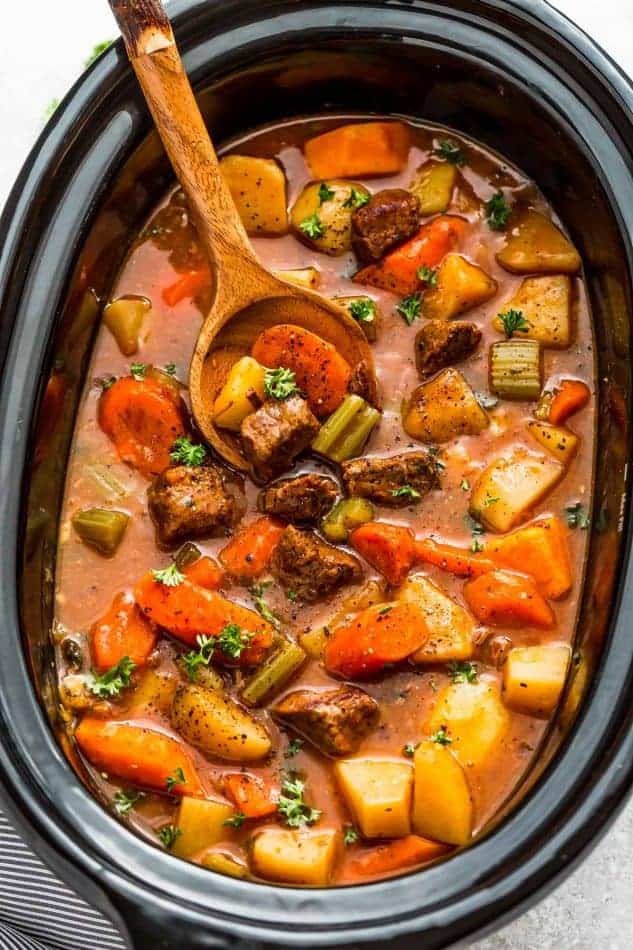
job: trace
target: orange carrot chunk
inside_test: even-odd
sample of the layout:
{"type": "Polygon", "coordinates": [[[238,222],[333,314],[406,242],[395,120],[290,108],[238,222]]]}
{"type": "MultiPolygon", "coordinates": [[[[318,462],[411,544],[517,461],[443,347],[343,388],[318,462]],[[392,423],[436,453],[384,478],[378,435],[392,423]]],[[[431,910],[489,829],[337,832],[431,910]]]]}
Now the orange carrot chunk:
{"type": "Polygon", "coordinates": [[[183,571],[188,580],[197,585],[212,590],[216,590],[221,587],[224,579],[224,572],[214,559],[207,556],[203,556],[191,564],[185,567],[183,571]]]}
{"type": "Polygon", "coordinates": [[[109,721],[91,717],[87,717],[82,720],[75,733],[79,747],[86,757],[96,768],[140,786],[164,792],[168,792],[167,779],[175,776],[181,768],[186,780],[169,788],[170,794],[204,797],[204,790],[196,769],[184,746],[173,737],[146,727],[123,722],[109,721]]]}
{"type": "Polygon", "coordinates": [[[451,846],[414,835],[409,835],[367,850],[346,862],[342,880],[346,881],[375,877],[430,861],[450,851],[451,846]]]}
{"type": "Polygon", "coordinates": [[[319,418],[325,418],[335,411],[346,396],[352,370],[347,362],[330,343],[308,330],[289,324],[280,324],[261,331],[252,348],[252,357],[267,368],[284,367],[294,372],[297,386],[306,396],[311,410],[319,418]]]}
{"type": "Polygon", "coordinates": [[[472,553],[462,549],[427,538],[416,541],[416,559],[420,562],[433,565],[443,570],[461,577],[476,577],[495,569],[495,563],[487,557],[472,553]]]}
{"type": "Polygon", "coordinates": [[[499,570],[490,572],[468,582],[464,589],[465,598],[471,610],[478,620],[486,624],[518,627],[526,625],[546,629],[552,628],[555,616],[547,602],[539,592],[531,577],[499,570]]]}
{"type": "Polygon", "coordinates": [[[260,818],[275,813],[277,809],[277,792],[259,777],[250,773],[241,772],[226,774],[223,779],[226,792],[234,803],[237,810],[243,813],[248,818],[260,818]]]}
{"type": "Polygon", "coordinates": [[[306,161],[314,178],[318,179],[395,174],[403,168],[407,159],[410,143],[409,129],[403,124],[398,122],[370,122],[345,125],[322,134],[307,141],[304,147],[306,161]]]}
{"type": "Polygon", "coordinates": [[[422,267],[434,268],[440,263],[444,256],[457,246],[467,227],[467,222],[462,218],[452,215],[441,215],[424,225],[416,235],[390,252],[380,261],[364,268],[357,272],[353,279],[356,283],[367,284],[405,296],[416,292],[422,285],[417,271],[422,267]]]}
{"type": "Polygon", "coordinates": [[[185,434],[185,422],[184,405],[172,388],[152,378],[138,379],[124,377],[116,381],[100,395],[98,410],[98,420],[102,429],[113,442],[122,461],[137,469],[147,477],[153,477],[165,469],[170,463],[170,452],[175,440],[185,434]]]}
{"type": "Polygon", "coordinates": [[[557,425],[564,423],[569,417],[580,410],[588,403],[591,394],[587,385],[579,380],[568,379],[563,381],[554,396],[550,405],[548,418],[551,423],[557,425]]]}
{"type": "Polygon", "coordinates": [[[368,522],[353,531],[350,541],[355,550],[373,567],[381,573],[393,585],[399,585],[404,579],[416,560],[416,547],[413,534],[409,528],[377,522],[368,522]]]}
{"type": "Polygon", "coordinates": [[[101,672],[109,669],[119,663],[124,657],[128,657],[138,666],[144,665],[156,642],[156,631],[138,609],[132,597],[124,593],[118,593],[107,611],[91,628],[91,648],[94,667],[101,672]]]}
{"type": "Polygon", "coordinates": [[[188,272],[182,275],[171,285],[164,287],[161,294],[164,302],[171,307],[175,306],[184,299],[193,297],[210,284],[211,276],[208,268],[202,268],[197,270],[188,272]]]}
{"type": "Polygon", "coordinates": [[[558,517],[551,516],[537,521],[494,541],[487,546],[489,554],[499,566],[527,574],[533,578],[542,594],[549,599],[558,599],[568,593],[572,585],[572,577],[566,530],[558,517]]]}
{"type": "Polygon", "coordinates": [[[273,518],[263,517],[244,526],[219,553],[219,558],[226,572],[236,579],[247,582],[256,578],[267,569],[275,548],[284,530],[284,526],[273,518]]]}
{"type": "MultiPolygon", "coordinates": [[[[254,635],[248,646],[234,662],[240,666],[256,665],[263,659],[272,643],[273,635],[272,627],[252,610],[230,601],[216,592],[193,583],[186,578],[175,586],[168,586],[156,580],[151,570],[141,578],[134,591],[136,602],[147,618],[162,627],[178,639],[192,646],[197,646],[197,637],[202,634],[217,636],[228,624],[235,624],[243,631],[254,635]]],[[[217,650],[213,657],[229,664],[229,658],[224,656],[221,650],[217,650]]]]}
{"type": "Polygon", "coordinates": [[[345,677],[356,678],[367,677],[379,672],[387,665],[404,660],[422,646],[429,636],[424,614],[415,603],[395,602],[390,604],[379,604],[361,611],[351,621],[336,628],[327,641],[325,649],[325,666],[328,671],[345,677]]]}

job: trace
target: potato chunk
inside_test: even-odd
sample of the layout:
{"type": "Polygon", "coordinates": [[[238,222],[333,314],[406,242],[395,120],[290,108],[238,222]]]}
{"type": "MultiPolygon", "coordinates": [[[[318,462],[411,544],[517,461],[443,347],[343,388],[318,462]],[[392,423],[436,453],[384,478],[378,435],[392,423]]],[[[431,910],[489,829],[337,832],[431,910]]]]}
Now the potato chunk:
{"type": "Polygon", "coordinates": [[[507,270],[513,273],[561,274],[574,274],[581,268],[581,259],[576,249],[562,232],[550,219],[535,211],[528,210],[508,235],[505,246],[496,256],[498,263],[507,270]]]}
{"type": "Polygon", "coordinates": [[[566,427],[558,426],[536,420],[530,420],[527,424],[528,431],[539,443],[542,447],[562,463],[568,465],[577,452],[580,440],[578,436],[566,427]]]}
{"type": "Polygon", "coordinates": [[[438,693],[435,707],[425,725],[425,731],[430,737],[443,727],[451,740],[450,748],[464,767],[486,765],[501,743],[509,728],[510,716],[502,701],[496,681],[489,679],[482,679],[474,683],[453,683],[438,693]]]}
{"type": "Polygon", "coordinates": [[[482,473],[473,490],[469,506],[471,515],[484,524],[489,529],[500,532],[508,531],[527,518],[531,510],[556,484],[563,475],[564,467],[551,457],[535,453],[529,453],[521,449],[516,449],[506,456],[496,459],[482,473]]]}
{"type": "Polygon", "coordinates": [[[497,291],[497,282],[479,267],[458,254],[448,254],[438,269],[436,285],[424,294],[422,305],[424,317],[431,319],[451,319],[491,299],[497,291]]]}
{"type": "Polygon", "coordinates": [[[473,805],[470,790],[464,770],[450,748],[432,741],[424,741],[419,744],[414,755],[414,794],[412,814],[412,825],[415,833],[441,842],[458,845],[466,845],[471,837],[473,818],[473,805]]]}
{"type": "MultiPolygon", "coordinates": [[[[545,347],[562,348],[569,346],[571,337],[571,279],[566,274],[525,278],[515,296],[502,305],[504,313],[510,310],[520,311],[529,325],[527,332],[522,332],[520,337],[540,341],[545,347]]],[[[503,322],[498,316],[494,321],[494,327],[500,334],[504,332],[503,322]]]]}
{"type": "Polygon", "coordinates": [[[413,780],[413,770],[409,764],[388,759],[349,759],[337,762],[334,768],[339,786],[347,804],[363,836],[368,838],[401,837],[410,834],[410,816],[413,780]]]}
{"type": "Polygon", "coordinates": [[[256,410],[264,401],[264,388],[265,368],[250,356],[244,356],[235,363],[231,368],[225,383],[215,401],[213,411],[213,420],[215,425],[224,428],[239,432],[243,421],[248,415],[256,410]]]}
{"type": "Polygon", "coordinates": [[[286,270],[274,270],[274,275],[280,279],[304,288],[315,289],[318,287],[320,280],[320,272],[315,266],[307,266],[309,267],[286,270]]]}
{"type": "Polygon", "coordinates": [[[275,235],[287,233],[288,225],[286,194],[286,182],[283,170],[274,160],[250,156],[230,155],[220,160],[220,169],[227,184],[245,229],[249,235],[265,234],[275,235]]]}
{"type": "Polygon", "coordinates": [[[566,645],[545,645],[513,648],[508,654],[503,671],[503,698],[507,705],[521,712],[541,716],[550,714],[556,706],[565,682],[570,660],[570,648],[566,645]]]}
{"type": "Polygon", "coordinates": [[[332,256],[343,254],[351,249],[351,217],[359,202],[370,195],[369,191],[359,183],[336,179],[313,183],[307,185],[296,200],[291,212],[291,221],[293,229],[301,240],[320,251],[332,256]]]}
{"type": "Polygon", "coordinates": [[[473,654],[473,635],[476,624],[470,614],[435,585],[425,575],[419,574],[408,578],[397,593],[397,599],[416,603],[423,612],[430,635],[425,644],[409,658],[411,663],[440,663],[470,659],[473,654]]]}
{"type": "Polygon", "coordinates": [[[267,755],[271,747],[270,739],[264,727],[236,703],[216,690],[202,688],[194,684],[178,687],[174,697],[171,715],[172,725],[181,736],[206,753],[230,761],[252,761],[267,755]]]}
{"type": "Polygon", "coordinates": [[[420,202],[420,214],[429,215],[444,212],[449,206],[458,175],[458,171],[455,165],[449,163],[431,160],[419,167],[409,187],[410,191],[417,196],[420,202]]]}
{"type": "Polygon", "coordinates": [[[251,869],[257,875],[265,879],[283,883],[322,886],[327,885],[331,879],[339,848],[339,833],[334,829],[293,831],[280,828],[269,827],[264,829],[255,836],[250,855],[251,869]]]}
{"type": "Polygon", "coordinates": [[[404,429],[410,436],[424,442],[437,443],[445,442],[462,435],[476,435],[488,426],[489,422],[487,414],[480,405],[474,393],[461,373],[453,368],[448,368],[429,381],[422,384],[414,390],[405,409],[403,420],[404,429]]]}
{"type": "Polygon", "coordinates": [[[176,839],[172,849],[172,853],[183,858],[189,858],[201,851],[212,846],[229,837],[229,830],[223,823],[234,814],[235,808],[226,802],[213,801],[186,796],[182,798],[177,817],[176,824],[181,833],[176,839]]]}

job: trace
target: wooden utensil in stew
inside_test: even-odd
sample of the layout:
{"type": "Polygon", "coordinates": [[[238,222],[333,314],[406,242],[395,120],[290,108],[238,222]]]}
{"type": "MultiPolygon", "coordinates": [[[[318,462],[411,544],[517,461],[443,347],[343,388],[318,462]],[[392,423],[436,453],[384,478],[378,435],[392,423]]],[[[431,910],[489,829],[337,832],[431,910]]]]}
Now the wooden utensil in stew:
{"type": "Polygon", "coordinates": [[[236,360],[250,351],[253,342],[263,329],[282,322],[307,328],[332,344],[353,368],[360,368],[366,381],[368,400],[376,402],[376,384],[372,353],[363,332],[344,309],[316,293],[288,284],[265,270],[256,258],[228,188],[221,174],[216,155],[180,57],[169,21],[159,0],[109,0],[126,44],[126,49],[169,158],[187,198],[200,236],[213,268],[214,296],[212,307],[200,330],[191,363],[189,379],[191,405],[197,425],[208,443],[227,461],[240,470],[248,469],[236,433],[214,427],[212,416],[214,402],[236,360]]]}

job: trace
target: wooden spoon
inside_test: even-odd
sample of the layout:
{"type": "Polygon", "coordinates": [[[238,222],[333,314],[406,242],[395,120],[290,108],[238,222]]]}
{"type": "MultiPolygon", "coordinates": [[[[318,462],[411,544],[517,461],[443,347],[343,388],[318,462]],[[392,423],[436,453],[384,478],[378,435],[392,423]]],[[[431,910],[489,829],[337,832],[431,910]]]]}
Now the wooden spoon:
{"type": "Polygon", "coordinates": [[[332,344],[365,381],[365,396],[375,404],[377,391],[372,353],[362,330],[345,310],[318,294],[286,283],[265,270],[256,258],[229,191],[220,172],[218,160],[179,55],[169,21],[159,0],[109,0],[125,41],[127,51],[172,166],[187,197],[199,235],[213,266],[214,296],[212,307],[200,330],[190,368],[189,382],[191,405],[196,423],[208,443],[228,462],[242,471],[248,468],[236,434],[214,427],[211,410],[233,363],[249,351],[260,330],[283,322],[307,328],[332,344]]]}

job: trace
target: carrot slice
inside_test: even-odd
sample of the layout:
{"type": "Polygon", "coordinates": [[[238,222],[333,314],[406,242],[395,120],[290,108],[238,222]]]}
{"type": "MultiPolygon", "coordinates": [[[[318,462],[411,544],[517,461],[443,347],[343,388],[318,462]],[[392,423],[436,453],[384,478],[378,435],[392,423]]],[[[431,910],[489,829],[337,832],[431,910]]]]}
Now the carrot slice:
{"type": "Polygon", "coordinates": [[[353,278],[354,282],[370,285],[402,295],[409,295],[420,289],[421,282],[417,271],[422,267],[435,268],[446,255],[457,246],[468,225],[465,219],[453,215],[441,215],[424,225],[416,235],[389,253],[380,261],[358,271],[353,278]]]}
{"type": "Polygon", "coordinates": [[[404,167],[410,146],[410,136],[408,128],[400,122],[369,122],[342,126],[308,140],[304,147],[305,158],[315,179],[396,174],[404,167]]]}
{"type": "Polygon", "coordinates": [[[94,666],[99,671],[104,671],[116,665],[122,659],[127,656],[138,666],[144,665],[156,642],[156,632],[152,626],[139,611],[133,599],[129,594],[119,593],[103,616],[90,628],[91,648],[94,666]]]}
{"type": "Polygon", "coordinates": [[[414,536],[409,528],[376,522],[368,522],[356,529],[351,535],[350,541],[355,550],[373,567],[381,573],[394,586],[402,582],[415,562],[416,556],[416,548],[414,536]]]}
{"type": "Polygon", "coordinates": [[[556,425],[562,424],[569,417],[580,410],[588,403],[591,394],[587,385],[579,380],[566,379],[561,383],[551,402],[547,420],[556,425]]]}
{"type": "Polygon", "coordinates": [[[167,778],[175,776],[181,768],[186,781],[173,785],[169,790],[170,794],[204,797],[204,790],[196,769],[184,746],[174,738],[158,731],[128,723],[85,717],[76,730],[75,736],[81,750],[89,761],[100,770],[142,786],[167,793],[167,778]]]}
{"type": "Polygon", "coordinates": [[[558,599],[568,593],[572,585],[572,576],[566,530],[558,517],[551,516],[541,519],[489,544],[487,550],[499,566],[517,571],[532,576],[544,597],[550,599],[558,599]]]}
{"type": "Polygon", "coordinates": [[[183,572],[189,581],[200,586],[211,590],[215,590],[222,586],[224,578],[224,572],[214,559],[207,556],[203,556],[191,564],[184,568],[183,572]]]}
{"type": "Polygon", "coordinates": [[[416,559],[421,562],[436,566],[443,570],[461,577],[476,577],[495,569],[495,563],[487,557],[471,553],[462,549],[427,538],[416,541],[416,559]]]}
{"type": "Polygon", "coordinates": [[[303,328],[289,324],[280,324],[269,328],[260,333],[252,348],[252,356],[261,364],[269,368],[283,367],[294,371],[297,386],[306,396],[311,410],[319,418],[325,418],[336,410],[345,397],[351,376],[351,367],[337,351],[334,346],[317,335],[303,328]]]}
{"type": "Polygon", "coordinates": [[[527,576],[499,570],[490,572],[468,582],[464,588],[465,598],[474,615],[483,623],[516,627],[525,625],[548,629],[554,625],[554,615],[547,602],[539,592],[533,580],[527,576]]]}
{"type": "Polygon", "coordinates": [[[170,452],[175,440],[185,434],[184,406],[179,397],[175,397],[173,389],[152,378],[138,379],[124,377],[116,381],[99,397],[98,420],[102,429],[113,442],[121,459],[148,477],[156,476],[170,464],[170,452]]]}
{"type": "Polygon", "coordinates": [[[219,553],[219,558],[226,571],[233,577],[239,580],[246,581],[253,580],[264,572],[267,568],[275,548],[284,530],[284,526],[273,518],[263,517],[244,526],[219,553]]]}
{"type": "Polygon", "coordinates": [[[386,843],[365,851],[356,857],[347,860],[343,871],[342,880],[346,881],[374,877],[398,870],[428,862],[450,851],[451,846],[414,835],[410,835],[386,843]]]}
{"type": "Polygon", "coordinates": [[[385,666],[405,659],[422,646],[430,636],[423,611],[415,604],[407,602],[395,602],[390,604],[379,604],[361,611],[349,622],[336,628],[327,640],[324,657],[326,670],[346,677],[357,678],[370,676],[382,670],[385,666]]]}
{"type": "Polygon", "coordinates": [[[211,278],[210,272],[208,268],[202,268],[197,270],[188,272],[182,275],[172,284],[163,288],[161,295],[163,300],[168,306],[173,307],[184,299],[193,297],[210,284],[211,278]]]}
{"type": "MultiPolygon", "coordinates": [[[[252,610],[230,601],[216,592],[193,583],[186,578],[175,586],[168,586],[156,580],[151,570],[137,584],[134,593],[136,601],[147,618],[165,629],[175,637],[192,646],[196,646],[198,635],[217,636],[228,624],[235,624],[245,632],[255,634],[249,645],[235,662],[240,666],[254,665],[262,661],[273,641],[273,628],[252,610]]],[[[217,658],[224,660],[221,651],[217,651],[217,658]]]]}
{"type": "Polygon", "coordinates": [[[241,772],[226,774],[223,779],[226,792],[235,804],[237,810],[241,811],[247,818],[260,818],[275,813],[277,809],[277,793],[259,777],[250,773],[241,772]]]}

